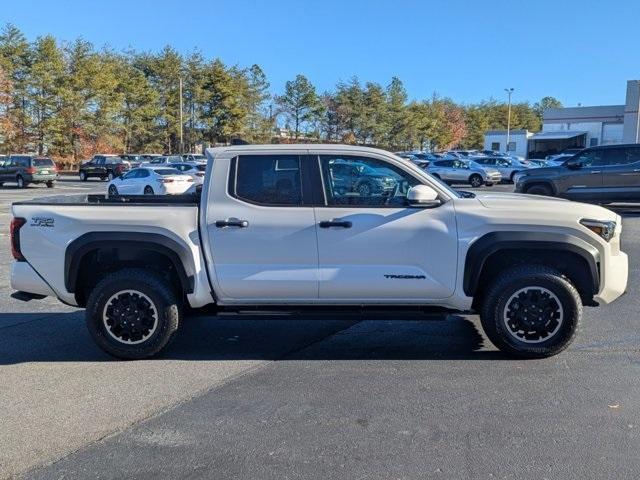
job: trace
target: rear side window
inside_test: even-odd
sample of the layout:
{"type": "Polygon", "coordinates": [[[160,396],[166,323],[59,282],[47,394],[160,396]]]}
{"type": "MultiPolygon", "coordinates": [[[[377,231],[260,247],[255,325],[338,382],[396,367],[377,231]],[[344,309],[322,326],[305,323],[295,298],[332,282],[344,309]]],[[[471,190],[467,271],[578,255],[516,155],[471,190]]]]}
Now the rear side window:
{"type": "Polygon", "coordinates": [[[177,175],[181,175],[181,173],[179,170],[172,168],[169,168],[165,169],[154,169],[154,172],[159,175],[162,176],[177,175]]]}
{"type": "Polygon", "coordinates": [[[38,167],[53,166],[54,164],[52,160],[47,158],[35,158],[37,159],[33,159],[32,163],[34,167],[38,167]]]}
{"type": "Polygon", "coordinates": [[[244,155],[235,158],[235,181],[234,188],[231,194],[237,198],[256,204],[268,206],[300,206],[302,201],[302,193],[300,169],[300,159],[298,155],[244,155]]]}

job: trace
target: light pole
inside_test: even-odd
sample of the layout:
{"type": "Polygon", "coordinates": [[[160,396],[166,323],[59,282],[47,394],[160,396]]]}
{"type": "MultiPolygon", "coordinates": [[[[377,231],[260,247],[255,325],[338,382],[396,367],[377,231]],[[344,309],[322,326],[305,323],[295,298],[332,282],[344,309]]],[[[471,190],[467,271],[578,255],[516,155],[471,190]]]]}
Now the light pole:
{"type": "Polygon", "coordinates": [[[636,134],[635,143],[640,143],[640,80],[636,81],[636,93],[638,96],[638,102],[636,116],[637,116],[636,123],[636,134]]]}
{"type": "Polygon", "coordinates": [[[510,140],[510,127],[511,105],[511,96],[514,90],[514,88],[505,88],[506,93],[507,91],[508,97],[508,116],[507,129],[506,140],[505,153],[509,154],[508,153],[509,146],[510,140]]]}
{"type": "Polygon", "coordinates": [[[180,154],[184,154],[183,131],[183,80],[181,75],[179,81],[179,122],[180,122],[179,126],[180,148],[180,154]]]}

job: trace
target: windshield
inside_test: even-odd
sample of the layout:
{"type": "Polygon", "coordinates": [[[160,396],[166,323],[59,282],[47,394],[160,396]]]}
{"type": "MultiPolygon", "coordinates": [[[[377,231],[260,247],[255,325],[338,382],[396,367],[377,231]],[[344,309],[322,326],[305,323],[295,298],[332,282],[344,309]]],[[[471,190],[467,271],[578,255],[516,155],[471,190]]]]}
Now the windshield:
{"type": "Polygon", "coordinates": [[[171,169],[167,168],[168,169],[158,169],[152,170],[157,174],[163,176],[176,175],[180,175],[182,174],[179,170],[175,169],[171,169]]]}

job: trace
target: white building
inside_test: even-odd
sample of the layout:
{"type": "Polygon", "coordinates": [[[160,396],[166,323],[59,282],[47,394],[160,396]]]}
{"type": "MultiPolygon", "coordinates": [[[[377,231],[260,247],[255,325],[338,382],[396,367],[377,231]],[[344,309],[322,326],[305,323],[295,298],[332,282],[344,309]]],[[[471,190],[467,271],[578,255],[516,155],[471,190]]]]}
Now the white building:
{"type": "Polygon", "coordinates": [[[508,151],[508,153],[524,157],[526,157],[528,152],[528,139],[534,134],[525,129],[518,129],[509,131],[509,145],[507,146],[507,130],[490,130],[485,133],[484,142],[484,150],[489,150],[503,152],[508,151]]]}
{"type": "MultiPolygon", "coordinates": [[[[544,110],[542,131],[535,134],[522,130],[512,131],[508,152],[533,158],[543,158],[548,155],[560,152],[564,149],[623,143],[640,143],[640,126],[638,113],[640,109],[640,80],[627,81],[626,104],[620,105],[557,108],[544,110]]],[[[485,133],[485,149],[505,151],[506,131],[493,131],[485,133]]]]}

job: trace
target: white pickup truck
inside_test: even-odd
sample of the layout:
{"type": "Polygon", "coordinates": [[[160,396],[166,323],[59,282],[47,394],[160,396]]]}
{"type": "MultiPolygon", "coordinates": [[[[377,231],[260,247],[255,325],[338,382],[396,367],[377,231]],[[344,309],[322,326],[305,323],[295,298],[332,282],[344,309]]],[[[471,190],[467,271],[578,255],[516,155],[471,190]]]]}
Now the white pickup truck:
{"type": "Polygon", "coordinates": [[[214,305],[217,310],[336,308],[407,307],[478,313],[488,338],[504,352],[523,357],[542,357],[557,354],[572,341],[584,307],[610,303],[626,291],[628,258],[620,249],[621,217],[605,208],[558,199],[514,194],[456,192],[405,160],[382,150],[338,145],[252,145],[209,149],[205,181],[200,195],[173,197],[139,196],[109,198],[101,196],[59,197],[14,203],[11,236],[13,254],[12,281],[15,297],[25,300],[54,296],[66,304],[85,307],[88,328],[99,346],[116,357],[134,359],[152,356],[166,346],[178,329],[185,309],[214,305]]]}

